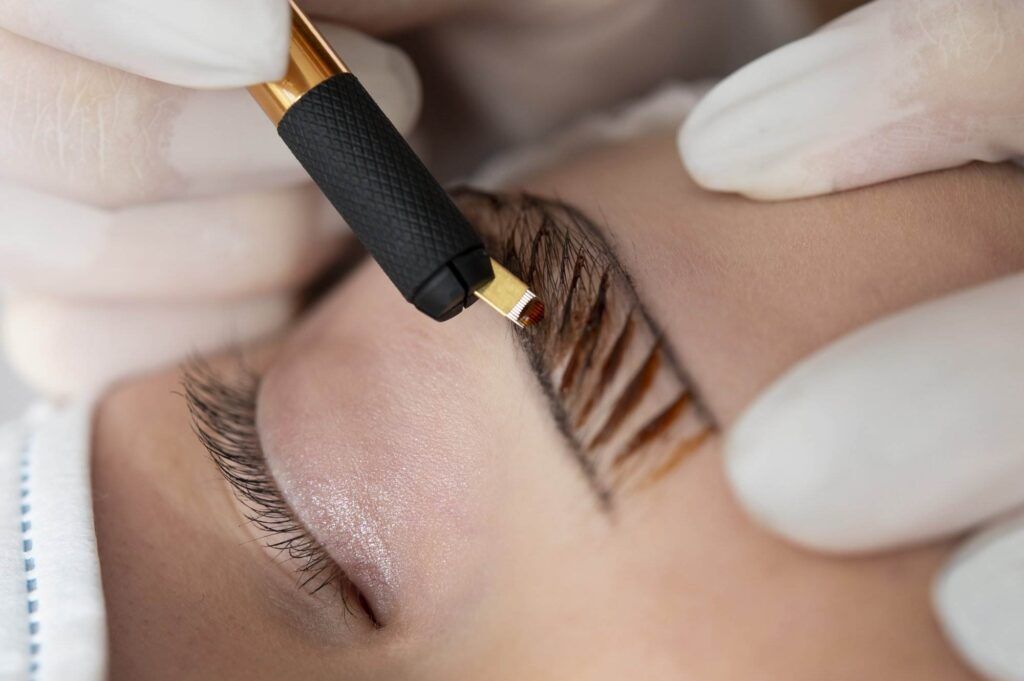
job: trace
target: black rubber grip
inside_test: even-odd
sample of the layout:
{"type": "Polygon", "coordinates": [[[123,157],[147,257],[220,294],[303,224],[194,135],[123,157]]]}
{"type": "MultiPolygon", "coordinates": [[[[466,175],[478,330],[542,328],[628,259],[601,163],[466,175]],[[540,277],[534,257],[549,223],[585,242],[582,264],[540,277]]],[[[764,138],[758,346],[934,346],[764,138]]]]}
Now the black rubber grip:
{"type": "Polygon", "coordinates": [[[494,276],[481,240],[448,195],[359,82],[352,74],[341,74],[328,79],[302,96],[287,112],[278,126],[279,135],[405,298],[436,319],[450,318],[475,299],[471,292],[494,276]]]}

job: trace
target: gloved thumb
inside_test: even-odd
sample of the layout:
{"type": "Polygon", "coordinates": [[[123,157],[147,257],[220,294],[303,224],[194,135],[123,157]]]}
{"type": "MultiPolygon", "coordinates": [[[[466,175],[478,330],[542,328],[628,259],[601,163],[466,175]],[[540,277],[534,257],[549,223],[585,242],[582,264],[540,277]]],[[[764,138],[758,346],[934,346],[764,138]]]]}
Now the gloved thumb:
{"type": "Polygon", "coordinates": [[[693,111],[679,135],[680,150],[690,173],[699,184],[713,190],[737,192],[759,199],[785,199],[830,193],[933,170],[958,166],[976,160],[994,162],[1024,156],[1024,76],[1019,57],[1024,51],[1024,4],[1016,0],[877,0],[841,18],[808,37],[781,48],[753,62],[720,83],[693,111]]]}

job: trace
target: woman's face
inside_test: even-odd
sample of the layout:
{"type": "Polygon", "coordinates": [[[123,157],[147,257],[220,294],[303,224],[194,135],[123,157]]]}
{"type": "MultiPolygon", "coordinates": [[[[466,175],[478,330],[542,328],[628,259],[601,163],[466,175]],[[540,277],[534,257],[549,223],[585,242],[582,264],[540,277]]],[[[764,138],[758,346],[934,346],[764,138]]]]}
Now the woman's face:
{"type": "Polygon", "coordinates": [[[669,137],[654,137],[592,152],[534,176],[524,186],[532,196],[462,193],[460,200],[497,255],[529,280],[548,305],[544,324],[520,332],[480,306],[445,324],[431,324],[402,300],[372,263],[364,263],[283,339],[252,351],[191,368],[183,390],[176,371],[135,382],[109,396],[97,415],[94,476],[96,520],[108,609],[113,678],[580,679],[970,679],[948,650],[929,614],[928,582],[948,550],[942,544],[886,556],[842,560],[803,553],[756,529],[737,509],[723,478],[719,437],[759,390],[793,362],[852,328],[898,308],[1024,267],[1024,237],[1011,221],[1024,207],[1019,177],[1006,168],[969,168],[823,199],[770,206],[701,192],[686,178],[669,137]],[[191,431],[185,393],[211,458],[191,431]]]}

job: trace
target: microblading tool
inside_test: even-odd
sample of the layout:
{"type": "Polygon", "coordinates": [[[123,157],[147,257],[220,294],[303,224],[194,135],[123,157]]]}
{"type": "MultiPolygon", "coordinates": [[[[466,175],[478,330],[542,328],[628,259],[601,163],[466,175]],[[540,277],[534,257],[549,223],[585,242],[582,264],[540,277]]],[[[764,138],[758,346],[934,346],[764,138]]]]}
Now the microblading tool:
{"type": "Polygon", "coordinates": [[[390,121],[293,0],[291,4],[293,18],[288,69],[283,81],[252,86],[250,92],[277,127],[280,136],[404,297],[422,312],[438,321],[449,320],[480,298],[517,325],[526,327],[543,319],[544,306],[527,285],[487,255],[479,235],[390,121]]]}

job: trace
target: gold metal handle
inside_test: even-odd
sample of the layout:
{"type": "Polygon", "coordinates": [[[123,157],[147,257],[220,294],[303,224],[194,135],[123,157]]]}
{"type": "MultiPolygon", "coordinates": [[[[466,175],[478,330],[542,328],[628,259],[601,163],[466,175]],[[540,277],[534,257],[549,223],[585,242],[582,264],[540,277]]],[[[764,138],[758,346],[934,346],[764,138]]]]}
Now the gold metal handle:
{"type": "Polygon", "coordinates": [[[295,1],[291,0],[292,22],[288,69],[284,78],[278,82],[258,84],[248,89],[276,127],[291,107],[307,92],[322,82],[335,75],[349,72],[349,70],[308,18],[298,7],[295,1]]]}

